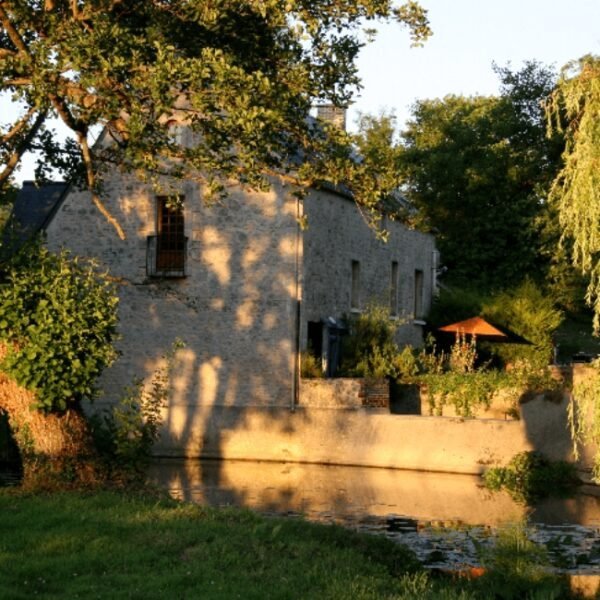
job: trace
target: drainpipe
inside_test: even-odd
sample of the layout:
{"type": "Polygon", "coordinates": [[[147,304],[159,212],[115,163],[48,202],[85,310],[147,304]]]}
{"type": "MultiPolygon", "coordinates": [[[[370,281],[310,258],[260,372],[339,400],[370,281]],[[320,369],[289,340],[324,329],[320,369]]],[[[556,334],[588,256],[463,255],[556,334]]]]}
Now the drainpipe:
{"type": "Polygon", "coordinates": [[[433,250],[432,255],[432,296],[436,298],[439,294],[438,276],[439,270],[440,254],[438,250],[433,250]]]}
{"type": "Polygon", "coordinates": [[[302,289],[300,268],[301,270],[301,258],[300,254],[302,233],[300,224],[302,215],[302,206],[300,198],[296,195],[296,229],[295,252],[295,269],[294,328],[293,351],[293,358],[294,362],[293,371],[292,389],[290,403],[290,409],[293,413],[298,404],[300,379],[300,334],[301,312],[301,299],[302,289]]]}

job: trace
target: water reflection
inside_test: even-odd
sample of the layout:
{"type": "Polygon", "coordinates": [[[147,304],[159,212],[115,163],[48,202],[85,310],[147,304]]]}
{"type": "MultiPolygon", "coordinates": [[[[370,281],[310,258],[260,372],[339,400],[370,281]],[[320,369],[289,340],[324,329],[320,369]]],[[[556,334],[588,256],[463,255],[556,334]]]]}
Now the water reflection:
{"type": "Polygon", "coordinates": [[[155,462],[150,471],[150,480],[167,488],[174,497],[214,506],[238,506],[250,508],[265,514],[302,515],[310,520],[339,523],[353,529],[381,534],[409,545],[427,565],[453,567],[478,564],[478,547],[493,545],[498,530],[518,522],[528,522],[528,536],[547,547],[557,568],[600,573],[600,505],[597,488],[586,488],[574,498],[561,500],[550,499],[531,509],[518,504],[505,492],[492,493],[482,487],[480,478],[474,476],[405,471],[387,469],[241,461],[186,461],[164,460],[155,462]]]}
{"type": "Polygon", "coordinates": [[[493,494],[481,487],[479,478],[475,476],[417,472],[388,469],[242,461],[178,461],[164,460],[153,465],[150,476],[152,480],[167,488],[178,498],[207,504],[244,506],[263,512],[294,512],[309,516],[325,513],[341,517],[353,515],[386,516],[392,514],[409,516],[413,518],[471,524],[489,523],[496,524],[509,520],[521,520],[525,515],[525,510],[504,493],[493,494]]]}

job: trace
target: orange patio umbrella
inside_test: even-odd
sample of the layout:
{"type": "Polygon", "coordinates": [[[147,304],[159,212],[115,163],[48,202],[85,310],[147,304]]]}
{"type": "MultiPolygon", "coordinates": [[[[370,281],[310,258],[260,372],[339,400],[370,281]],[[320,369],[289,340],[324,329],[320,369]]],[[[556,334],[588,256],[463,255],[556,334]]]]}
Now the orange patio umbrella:
{"type": "Polygon", "coordinates": [[[445,326],[438,329],[440,332],[457,334],[467,336],[475,336],[479,339],[504,343],[527,344],[532,344],[528,340],[505,328],[492,324],[480,317],[472,317],[472,318],[445,326]]]}

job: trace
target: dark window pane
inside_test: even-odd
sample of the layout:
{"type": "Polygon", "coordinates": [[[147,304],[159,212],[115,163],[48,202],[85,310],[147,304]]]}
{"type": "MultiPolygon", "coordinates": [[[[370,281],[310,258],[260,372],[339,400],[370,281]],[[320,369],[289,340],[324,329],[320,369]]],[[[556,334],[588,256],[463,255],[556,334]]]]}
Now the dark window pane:
{"type": "Polygon", "coordinates": [[[156,266],[157,271],[174,270],[183,270],[185,262],[185,245],[183,201],[176,202],[178,203],[170,202],[168,197],[157,197],[157,243],[156,266]]]}

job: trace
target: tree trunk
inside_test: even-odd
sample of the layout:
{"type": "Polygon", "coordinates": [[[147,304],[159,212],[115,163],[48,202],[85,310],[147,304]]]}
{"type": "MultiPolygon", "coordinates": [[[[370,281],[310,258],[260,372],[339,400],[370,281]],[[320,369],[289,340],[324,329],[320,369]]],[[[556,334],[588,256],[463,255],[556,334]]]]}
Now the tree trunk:
{"type": "Polygon", "coordinates": [[[89,485],[97,482],[99,477],[98,463],[87,421],[80,410],[71,409],[61,414],[48,414],[35,408],[35,394],[19,385],[4,373],[0,373],[0,411],[5,412],[15,441],[19,449],[23,467],[23,486],[34,486],[89,485]]]}

